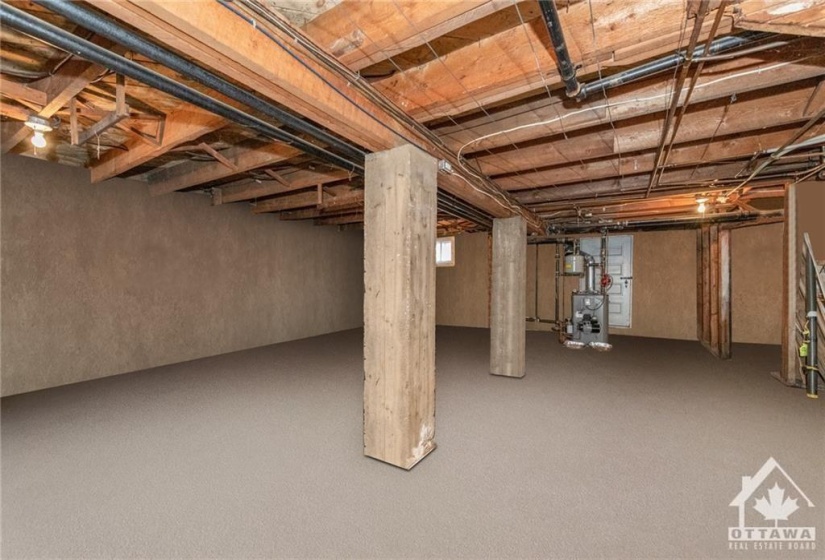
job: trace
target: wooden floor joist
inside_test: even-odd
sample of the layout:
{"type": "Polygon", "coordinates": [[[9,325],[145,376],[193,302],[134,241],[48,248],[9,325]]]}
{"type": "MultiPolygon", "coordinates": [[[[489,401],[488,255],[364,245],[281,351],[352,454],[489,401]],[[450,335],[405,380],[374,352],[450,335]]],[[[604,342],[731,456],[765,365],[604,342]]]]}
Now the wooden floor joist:
{"type": "MultiPolygon", "coordinates": [[[[280,38],[291,46],[289,52],[274,42],[266,40],[256,27],[266,25],[263,21],[255,26],[234,15],[219,3],[198,3],[198,10],[192,10],[190,4],[152,0],[113,2],[90,0],[96,7],[152,36],[160,37],[171,47],[177,49],[196,61],[254,89],[261,95],[307,117],[350,141],[371,151],[381,151],[412,142],[435,156],[443,149],[416,128],[400,120],[379,104],[361,93],[343,78],[321,64],[304,51],[305,47],[285,37],[280,38]]],[[[543,232],[543,223],[537,216],[508,197],[494,186],[480,182],[471,174],[459,169],[456,164],[453,174],[440,174],[439,186],[496,217],[523,215],[532,231],[543,232]]],[[[269,26],[267,32],[278,36],[280,32],[269,26]]]]}

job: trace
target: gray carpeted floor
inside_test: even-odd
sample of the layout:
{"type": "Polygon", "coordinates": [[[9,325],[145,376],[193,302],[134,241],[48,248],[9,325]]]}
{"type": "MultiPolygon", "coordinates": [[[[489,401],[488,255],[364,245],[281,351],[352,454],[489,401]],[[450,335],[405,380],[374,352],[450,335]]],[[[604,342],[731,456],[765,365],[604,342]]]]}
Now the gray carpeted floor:
{"type": "Polygon", "coordinates": [[[2,545],[4,558],[187,557],[520,557],[709,558],[822,557],[825,546],[825,398],[815,402],[769,378],[768,372],[778,367],[779,353],[776,347],[736,345],[732,362],[716,361],[696,343],[614,336],[615,350],[608,354],[564,350],[546,333],[528,333],[528,375],[522,381],[488,376],[488,330],[438,328],[437,450],[409,473],[361,456],[362,386],[361,331],[350,331],[7,398],[2,401],[2,545]],[[818,527],[819,549],[808,553],[729,551],[726,530],[737,523],[736,508],[729,507],[745,475],[752,475],[772,455],[818,507],[801,513],[818,527]]]}

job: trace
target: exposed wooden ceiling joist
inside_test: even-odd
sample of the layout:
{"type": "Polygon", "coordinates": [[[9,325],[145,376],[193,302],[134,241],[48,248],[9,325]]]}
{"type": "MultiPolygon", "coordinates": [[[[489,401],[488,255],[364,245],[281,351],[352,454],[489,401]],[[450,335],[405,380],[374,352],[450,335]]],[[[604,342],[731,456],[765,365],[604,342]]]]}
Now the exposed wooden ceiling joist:
{"type": "MultiPolygon", "coordinates": [[[[537,90],[558,88],[561,83],[544,22],[539,18],[532,22],[500,33],[448,54],[436,60],[377,82],[375,87],[415,118],[424,121],[475,111],[484,106],[537,90]]],[[[645,3],[615,2],[584,2],[572,5],[560,15],[572,60],[583,67],[579,71],[580,75],[592,74],[618,66],[627,66],[683,48],[684,5],[670,0],[653,0],[645,3]],[[595,22],[591,28],[591,4],[595,22]]],[[[727,17],[719,31],[720,36],[729,33],[733,27],[727,17]]],[[[700,37],[703,41],[711,27],[708,23],[700,37]]]]}
{"type": "Polygon", "coordinates": [[[825,37],[825,4],[815,0],[742,0],[739,5],[735,21],[737,27],[744,29],[818,37],[825,37]]]}
{"type": "Polygon", "coordinates": [[[406,0],[375,2],[366,2],[362,0],[346,0],[308,23],[303,30],[317,43],[353,70],[357,71],[419,46],[498,11],[513,5],[513,0],[473,0],[460,2],[439,0],[425,2],[406,0]]]}
{"type": "MultiPolygon", "coordinates": [[[[594,159],[655,149],[659,145],[663,121],[660,113],[660,118],[636,122],[616,121],[613,127],[603,127],[595,132],[575,135],[566,139],[554,138],[547,142],[484,156],[474,160],[483,173],[493,176],[520,171],[565,164],[577,164],[594,159]]],[[[675,138],[675,144],[679,144],[785,125],[806,120],[809,116],[805,113],[810,97],[815,92],[815,85],[804,82],[794,89],[746,94],[732,103],[724,99],[704,105],[694,105],[689,109],[675,138]],[[767,98],[776,108],[770,112],[764,111],[767,98]]],[[[525,187],[539,186],[533,178],[538,177],[551,177],[550,172],[534,176],[522,176],[525,187]]]]}
{"type": "MultiPolygon", "coordinates": [[[[258,30],[267,24],[259,21],[254,26],[228,12],[220,3],[199,3],[194,11],[189,3],[161,2],[153,0],[127,1],[114,3],[92,0],[98,8],[163,41],[199,62],[257,90],[261,94],[309,118],[361,146],[374,151],[383,150],[411,142],[433,153],[438,153],[438,148],[420,134],[391,115],[385,109],[350,86],[344,79],[305,55],[296,56],[263,37],[258,30]]],[[[441,174],[438,186],[495,216],[509,216],[517,213],[525,217],[532,230],[541,231],[543,227],[538,217],[483,184],[473,186],[474,178],[463,179],[454,175],[441,174]]],[[[273,37],[278,36],[278,31],[267,27],[267,32],[273,37]]]]}

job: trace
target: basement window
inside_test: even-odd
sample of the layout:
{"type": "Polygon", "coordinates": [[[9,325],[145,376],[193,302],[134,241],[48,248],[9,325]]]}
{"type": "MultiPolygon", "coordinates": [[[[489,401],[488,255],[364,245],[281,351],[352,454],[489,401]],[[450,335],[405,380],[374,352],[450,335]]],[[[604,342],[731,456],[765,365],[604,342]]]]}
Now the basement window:
{"type": "Polygon", "coordinates": [[[436,240],[436,265],[442,267],[455,266],[454,245],[454,237],[443,237],[436,240]]]}

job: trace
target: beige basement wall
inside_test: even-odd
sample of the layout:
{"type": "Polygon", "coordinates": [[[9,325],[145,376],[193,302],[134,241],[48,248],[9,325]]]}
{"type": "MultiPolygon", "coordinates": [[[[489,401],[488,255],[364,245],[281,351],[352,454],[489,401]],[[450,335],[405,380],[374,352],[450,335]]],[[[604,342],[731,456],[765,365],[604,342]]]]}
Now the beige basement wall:
{"type": "MultiPolygon", "coordinates": [[[[612,329],[612,334],[692,340],[696,340],[696,232],[692,230],[633,233],[634,245],[633,295],[631,329],[612,329]]],[[[782,225],[775,224],[738,229],[732,233],[733,337],[735,342],[779,344],[781,319],[782,225]]],[[[487,233],[456,236],[456,266],[451,268],[439,268],[437,274],[438,324],[459,326],[488,327],[488,264],[487,233]]],[[[527,254],[527,298],[524,317],[536,316],[536,257],[538,253],[538,316],[543,319],[554,319],[555,273],[555,247],[551,245],[530,245],[527,254]]],[[[569,292],[578,286],[578,279],[566,278],[562,317],[569,315],[569,292]]],[[[550,326],[546,324],[525,323],[528,330],[549,330],[550,326]]]]}
{"type": "Polygon", "coordinates": [[[2,156],[0,175],[1,218],[0,363],[3,396],[362,326],[363,314],[363,234],[304,223],[282,222],[274,216],[253,216],[245,203],[212,208],[209,197],[196,194],[175,194],[151,198],[144,184],[117,179],[96,185],[89,184],[88,171],[17,156],[2,156]]]}

